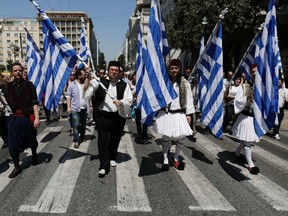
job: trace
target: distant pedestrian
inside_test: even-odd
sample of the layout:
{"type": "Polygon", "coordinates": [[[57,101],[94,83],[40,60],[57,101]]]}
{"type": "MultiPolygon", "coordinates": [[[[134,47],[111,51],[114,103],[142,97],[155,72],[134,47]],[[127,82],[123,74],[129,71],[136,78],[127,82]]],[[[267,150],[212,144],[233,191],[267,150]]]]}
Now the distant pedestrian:
{"type": "Polygon", "coordinates": [[[278,117],[278,125],[275,126],[273,130],[273,134],[275,139],[280,140],[279,130],[284,117],[284,106],[288,101],[288,89],[283,85],[284,83],[284,78],[282,77],[280,77],[279,82],[279,97],[278,104],[279,108],[278,117]]]}

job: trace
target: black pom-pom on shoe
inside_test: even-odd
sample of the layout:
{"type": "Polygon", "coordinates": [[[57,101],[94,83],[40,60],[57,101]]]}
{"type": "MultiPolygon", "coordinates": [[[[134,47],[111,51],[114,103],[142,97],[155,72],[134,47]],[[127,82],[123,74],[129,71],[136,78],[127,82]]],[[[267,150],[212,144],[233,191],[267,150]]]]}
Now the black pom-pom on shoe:
{"type": "Polygon", "coordinates": [[[169,171],[169,165],[167,164],[163,164],[162,167],[162,171],[169,171]]]}
{"type": "Polygon", "coordinates": [[[261,171],[260,170],[259,168],[255,166],[256,167],[248,167],[249,172],[252,174],[257,174],[261,171]]]}

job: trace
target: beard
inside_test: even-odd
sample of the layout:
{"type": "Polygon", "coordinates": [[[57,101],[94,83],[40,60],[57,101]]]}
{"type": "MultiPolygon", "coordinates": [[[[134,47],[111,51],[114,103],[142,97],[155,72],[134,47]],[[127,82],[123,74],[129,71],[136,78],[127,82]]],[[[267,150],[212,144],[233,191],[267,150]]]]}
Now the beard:
{"type": "Polygon", "coordinates": [[[79,80],[81,84],[84,84],[86,78],[80,78],[79,80]]]}

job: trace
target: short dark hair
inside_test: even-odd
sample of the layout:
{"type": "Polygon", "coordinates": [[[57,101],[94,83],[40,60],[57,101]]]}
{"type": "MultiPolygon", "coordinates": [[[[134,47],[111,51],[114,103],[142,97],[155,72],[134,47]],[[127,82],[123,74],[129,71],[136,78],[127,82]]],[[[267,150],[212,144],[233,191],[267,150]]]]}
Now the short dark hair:
{"type": "Polygon", "coordinates": [[[83,68],[79,68],[76,70],[75,77],[77,80],[78,78],[78,77],[83,73],[81,72],[86,70],[83,68]]]}
{"type": "Polygon", "coordinates": [[[23,71],[23,67],[21,63],[17,62],[13,62],[11,66],[11,73],[13,71],[13,67],[16,66],[20,66],[22,69],[23,71]]]}

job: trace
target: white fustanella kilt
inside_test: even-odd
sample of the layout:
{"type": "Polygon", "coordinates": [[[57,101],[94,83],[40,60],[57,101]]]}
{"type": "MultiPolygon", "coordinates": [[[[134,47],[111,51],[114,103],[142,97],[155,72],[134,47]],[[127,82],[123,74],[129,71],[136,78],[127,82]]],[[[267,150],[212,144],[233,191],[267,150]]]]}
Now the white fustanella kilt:
{"type": "Polygon", "coordinates": [[[158,114],[155,121],[153,128],[154,132],[160,134],[165,135],[171,138],[177,138],[177,139],[192,135],[193,135],[193,132],[190,126],[187,121],[185,113],[169,113],[171,112],[166,113],[166,112],[161,110],[158,114]]]}
{"type": "Polygon", "coordinates": [[[256,135],[253,122],[253,117],[244,115],[240,113],[235,122],[232,128],[232,134],[238,139],[242,141],[251,142],[259,142],[260,140],[258,136],[256,135]]]}

